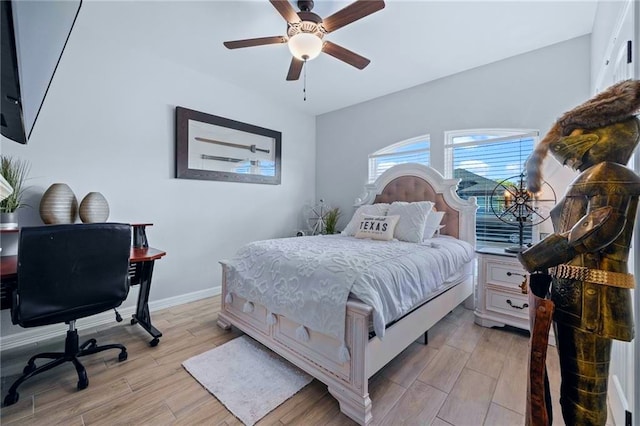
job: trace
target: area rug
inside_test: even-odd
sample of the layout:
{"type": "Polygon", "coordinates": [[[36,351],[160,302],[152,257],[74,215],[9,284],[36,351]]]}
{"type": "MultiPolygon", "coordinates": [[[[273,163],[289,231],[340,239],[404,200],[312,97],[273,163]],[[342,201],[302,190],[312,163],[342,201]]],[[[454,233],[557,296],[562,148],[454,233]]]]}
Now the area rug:
{"type": "Polygon", "coordinates": [[[238,418],[246,425],[252,425],[311,382],[313,378],[252,339],[247,336],[241,336],[213,349],[184,361],[182,366],[238,418]]]}

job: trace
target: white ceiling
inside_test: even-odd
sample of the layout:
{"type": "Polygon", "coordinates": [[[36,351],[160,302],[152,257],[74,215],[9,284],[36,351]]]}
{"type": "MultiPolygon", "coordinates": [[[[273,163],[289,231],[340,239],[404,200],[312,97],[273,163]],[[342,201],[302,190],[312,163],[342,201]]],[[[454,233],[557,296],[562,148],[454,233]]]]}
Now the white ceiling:
{"type": "MultiPolygon", "coordinates": [[[[306,72],[307,100],[303,100],[303,78],[295,82],[285,81],[291,57],[286,45],[282,44],[229,50],[222,45],[223,41],[286,34],[286,22],[267,0],[239,1],[192,2],[192,11],[183,17],[189,24],[189,31],[170,31],[172,39],[164,45],[164,52],[183,64],[261,94],[275,102],[287,104],[311,115],[318,115],[473,68],[583,35],[591,33],[597,4],[596,0],[552,1],[543,0],[531,1],[473,1],[387,0],[384,9],[327,35],[326,38],[370,59],[372,64],[361,71],[325,54],[308,63],[306,72]]],[[[323,18],[351,3],[347,1],[316,0],[313,11],[323,18]]],[[[175,15],[176,21],[186,22],[175,15]]]]}

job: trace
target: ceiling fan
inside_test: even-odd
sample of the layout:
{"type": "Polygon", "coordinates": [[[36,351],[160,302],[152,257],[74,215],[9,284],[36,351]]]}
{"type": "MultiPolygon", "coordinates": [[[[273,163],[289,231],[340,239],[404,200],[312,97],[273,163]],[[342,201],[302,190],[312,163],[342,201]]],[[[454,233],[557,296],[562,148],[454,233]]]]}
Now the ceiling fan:
{"type": "Polygon", "coordinates": [[[228,49],[233,49],[265,45],[287,43],[293,56],[286,79],[290,81],[299,79],[304,63],[309,60],[313,59],[323,52],[359,69],[363,69],[369,64],[370,60],[330,41],[324,40],[324,36],[351,23],[367,16],[384,8],[385,4],[383,0],[358,0],[324,19],[312,12],[314,2],[310,0],[300,0],[296,2],[301,12],[296,12],[288,0],[270,0],[270,2],[288,23],[287,36],[274,36],[223,42],[228,49]]]}

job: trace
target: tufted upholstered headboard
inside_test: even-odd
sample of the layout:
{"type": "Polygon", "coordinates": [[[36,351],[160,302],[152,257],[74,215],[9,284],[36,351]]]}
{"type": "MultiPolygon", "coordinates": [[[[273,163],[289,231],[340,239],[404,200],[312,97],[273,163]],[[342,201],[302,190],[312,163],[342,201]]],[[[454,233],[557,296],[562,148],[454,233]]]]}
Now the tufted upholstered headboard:
{"type": "Polygon", "coordinates": [[[394,201],[414,202],[419,201],[431,201],[435,203],[435,210],[445,212],[442,223],[446,226],[441,230],[441,234],[449,235],[459,239],[459,224],[460,216],[458,211],[448,205],[441,193],[437,193],[431,185],[425,180],[415,176],[402,176],[393,180],[386,185],[380,194],[375,197],[374,203],[391,203],[394,201]]]}
{"type": "Polygon", "coordinates": [[[373,183],[365,186],[365,192],[362,197],[356,200],[356,206],[377,203],[390,203],[397,201],[415,202],[420,201],[434,201],[436,210],[446,212],[442,223],[446,226],[441,230],[441,234],[459,238],[469,242],[475,246],[475,214],[477,206],[474,196],[465,201],[457,195],[456,190],[459,179],[446,179],[436,170],[420,164],[409,163],[395,166],[387,170],[373,183]]]}

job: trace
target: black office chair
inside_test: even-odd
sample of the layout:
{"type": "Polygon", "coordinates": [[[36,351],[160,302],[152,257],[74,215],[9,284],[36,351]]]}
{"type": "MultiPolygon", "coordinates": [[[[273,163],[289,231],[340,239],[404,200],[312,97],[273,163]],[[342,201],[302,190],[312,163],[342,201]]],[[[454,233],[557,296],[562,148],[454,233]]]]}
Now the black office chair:
{"type": "Polygon", "coordinates": [[[17,278],[17,287],[13,293],[13,302],[11,310],[12,322],[23,327],[33,327],[64,322],[69,325],[66,337],[64,353],[41,353],[30,358],[21,377],[14,382],[4,400],[5,406],[14,404],[19,398],[17,388],[27,379],[69,361],[74,364],[79,378],[77,386],[79,391],[89,386],[86,370],[77,358],[110,349],[120,349],[119,362],[127,359],[126,349],[121,343],[98,346],[95,339],[91,339],[79,346],[75,320],[113,309],[126,299],[129,289],[128,273],[131,238],[131,230],[129,224],[103,223],[88,224],[54,225],[22,228],[19,236],[17,278]],[[40,357],[53,360],[37,368],[35,361],[40,357]]]}

